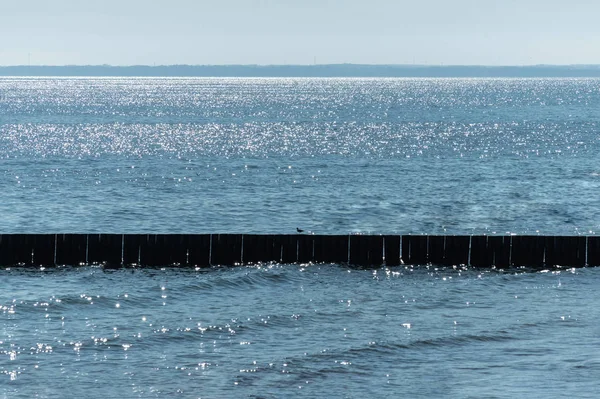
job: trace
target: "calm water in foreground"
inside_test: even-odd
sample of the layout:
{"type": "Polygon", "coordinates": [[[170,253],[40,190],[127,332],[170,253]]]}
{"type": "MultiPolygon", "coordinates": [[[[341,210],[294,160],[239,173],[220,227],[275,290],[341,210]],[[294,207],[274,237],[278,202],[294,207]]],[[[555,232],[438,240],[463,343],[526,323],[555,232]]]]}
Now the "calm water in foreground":
{"type": "MultiPolygon", "coordinates": [[[[298,226],[319,234],[374,233],[488,233],[595,234],[600,225],[600,79],[114,79],[0,78],[0,233],[114,232],[125,233],[293,233],[298,226]]],[[[189,270],[166,269],[105,271],[94,267],[67,267],[51,270],[0,270],[0,395],[12,397],[183,397],[476,397],[595,397],[600,388],[598,268],[544,272],[444,269],[424,266],[362,270],[340,265],[266,265],[225,269],[189,270]]]]}
{"type": "Polygon", "coordinates": [[[2,312],[0,351],[1,392],[7,397],[252,397],[444,397],[501,398],[596,397],[599,388],[600,302],[596,294],[600,278],[599,269],[565,270],[561,272],[507,274],[496,271],[468,271],[403,268],[360,270],[333,265],[277,265],[196,271],[146,270],[104,272],[90,267],[48,271],[0,271],[2,312]]]}

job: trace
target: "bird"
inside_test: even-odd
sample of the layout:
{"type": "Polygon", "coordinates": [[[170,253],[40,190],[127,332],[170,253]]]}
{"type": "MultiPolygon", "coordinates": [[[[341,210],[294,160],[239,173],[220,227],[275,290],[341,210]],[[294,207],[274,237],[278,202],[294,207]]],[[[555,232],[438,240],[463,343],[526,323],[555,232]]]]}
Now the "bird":
{"type": "Polygon", "coordinates": [[[304,231],[304,230],[297,227],[296,230],[298,233],[303,233],[304,231]]]}

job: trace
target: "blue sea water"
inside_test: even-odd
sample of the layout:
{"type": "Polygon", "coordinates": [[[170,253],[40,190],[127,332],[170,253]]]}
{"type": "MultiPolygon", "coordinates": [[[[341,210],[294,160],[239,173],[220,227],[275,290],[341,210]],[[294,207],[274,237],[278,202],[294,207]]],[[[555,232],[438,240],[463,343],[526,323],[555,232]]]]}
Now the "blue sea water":
{"type": "Polygon", "coordinates": [[[359,271],[339,265],[267,265],[205,270],[120,270],[110,272],[91,267],[50,270],[16,270],[0,272],[2,317],[0,333],[0,392],[6,397],[32,397],[145,398],[154,397],[209,398],[232,397],[268,398],[291,397],[396,397],[429,398],[597,397],[599,385],[600,303],[596,293],[600,278],[599,269],[582,269],[543,273],[520,273],[407,267],[359,271]]]}
{"type": "Polygon", "coordinates": [[[319,234],[357,232],[386,233],[491,233],[594,234],[600,225],[599,169],[600,79],[124,79],[1,78],[0,83],[0,155],[1,229],[5,232],[74,232],[291,233],[299,226],[319,234]]]}
{"type": "MultiPolygon", "coordinates": [[[[600,225],[600,79],[250,79],[0,78],[0,229],[2,233],[112,232],[125,233],[294,233],[297,226],[321,234],[371,233],[528,234],[595,234],[600,225]]],[[[598,327],[597,268],[564,269],[544,272],[444,269],[423,265],[363,270],[340,265],[265,265],[226,269],[186,270],[160,269],[105,271],[91,266],[40,270],[0,270],[0,393],[5,397],[321,397],[596,397],[600,358],[595,355],[600,333],[598,327]]]]}

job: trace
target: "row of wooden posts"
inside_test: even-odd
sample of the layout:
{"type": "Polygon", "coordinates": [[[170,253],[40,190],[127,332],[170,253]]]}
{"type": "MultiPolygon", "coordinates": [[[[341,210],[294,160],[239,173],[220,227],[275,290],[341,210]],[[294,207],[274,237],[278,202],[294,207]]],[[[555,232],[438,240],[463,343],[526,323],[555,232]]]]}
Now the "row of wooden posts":
{"type": "Polygon", "coordinates": [[[228,266],[269,262],[290,263],[322,262],[367,266],[424,265],[428,264],[449,266],[458,265],[505,268],[523,266],[533,268],[561,265],[571,267],[600,266],[600,236],[560,236],[412,235],[303,235],[189,234],[0,234],[0,267],[24,266],[84,265],[99,264],[109,267],[138,266],[153,266],[206,267],[218,265],[228,266]]]}

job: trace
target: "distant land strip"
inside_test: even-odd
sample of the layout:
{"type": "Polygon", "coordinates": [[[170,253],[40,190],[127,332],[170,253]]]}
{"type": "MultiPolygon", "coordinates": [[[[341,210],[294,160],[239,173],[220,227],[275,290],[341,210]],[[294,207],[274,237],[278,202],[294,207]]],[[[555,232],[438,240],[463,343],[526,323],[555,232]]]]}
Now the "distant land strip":
{"type": "Polygon", "coordinates": [[[543,65],[521,66],[491,66],[395,65],[328,64],[318,64],[314,65],[175,65],[153,66],[142,65],[126,66],[96,65],[72,65],[58,66],[36,65],[0,66],[0,76],[38,76],[75,77],[411,77],[415,78],[438,77],[477,77],[481,78],[506,77],[524,78],[543,77],[600,77],[600,65],[543,65]]]}

